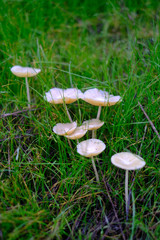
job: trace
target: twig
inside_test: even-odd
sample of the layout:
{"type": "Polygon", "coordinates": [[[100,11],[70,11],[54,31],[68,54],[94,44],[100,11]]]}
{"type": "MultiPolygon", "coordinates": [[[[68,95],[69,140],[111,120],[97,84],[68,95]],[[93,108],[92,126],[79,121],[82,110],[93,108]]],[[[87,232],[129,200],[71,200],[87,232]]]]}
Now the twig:
{"type": "Polygon", "coordinates": [[[4,114],[0,115],[0,118],[4,118],[10,116],[16,116],[21,113],[31,111],[38,110],[42,108],[28,108],[26,109],[20,110],[15,112],[9,113],[4,114]]]}
{"type": "Polygon", "coordinates": [[[148,120],[152,128],[160,140],[160,136],[153,123],[150,119],[146,112],[145,111],[143,107],[138,100],[138,104],[143,112],[145,116],[148,120]]]}
{"type": "Polygon", "coordinates": [[[144,129],[144,133],[141,143],[139,151],[139,155],[140,155],[142,147],[146,133],[147,128],[147,124],[146,124],[144,129]]]}
{"type": "Polygon", "coordinates": [[[10,146],[10,143],[9,145],[10,141],[8,141],[8,171],[10,176],[10,167],[11,163],[10,152],[10,148],[9,150],[10,146]]]}

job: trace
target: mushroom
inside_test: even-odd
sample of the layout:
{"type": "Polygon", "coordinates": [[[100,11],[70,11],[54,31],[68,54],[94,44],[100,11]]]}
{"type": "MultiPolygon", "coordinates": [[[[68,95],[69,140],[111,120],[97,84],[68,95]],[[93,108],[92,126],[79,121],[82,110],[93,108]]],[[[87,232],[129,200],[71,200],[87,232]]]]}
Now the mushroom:
{"type": "Polygon", "coordinates": [[[69,138],[67,139],[72,139],[73,140],[82,138],[86,133],[87,131],[86,127],[85,129],[84,126],[79,126],[81,127],[78,127],[70,134],[65,135],[65,137],[69,138]]]}
{"type": "Polygon", "coordinates": [[[44,99],[53,104],[64,104],[65,109],[70,121],[72,122],[72,119],[67,108],[66,104],[68,104],[72,103],[81,98],[83,98],[83,94],[79,89],[73,88],[69,88],[64,90],[60,88],[53,88],[46,92],[44,98],[44,99]]]}
{"type": "Polygon", "coordinates": [[[109,95],[109,93],[105,91],[99,90],[96,88],[92,88],[94,89],[90,89],[86,91],[85,91],[82,99],[87,102],[93,105],[98,106],[99,106],[97,117],[97,119],[99,119],[101,110],[101,106],[111,106],[116,104],[116,103],[121,101],[121,97],[119,96],[117,96],[109,95]]]}
{"type": "Polygon", "coordinates": [[[112,164],[113,164],[118,167],[122,169],[126,170],[125,177],[125,196],[126,208],[126,212],[127,214],[128,198],[128,176],[129,170],[133,170],[140,169],[145,166],[146,163],[145,162],[141,157],[135,154],[128,152],[121,152],[112,156],[111,159],[112,164]]]}
{"type": "Polygon", "coordinates": [[[71,134],[74,132],[77,126],[77,122],[72,122],[70,123],[60,123],[56,124],[53,128],[53,132],[59,135],[63,136],[71,134]]]}
{"type": "Polygon", "coordinates": [[[104,142],[98,139],[92,139],[94,138],[87,140],[83,141],[77,145],[77,152],[81,155],[87,157],[91,157],[92,163],[94,170],[97,182],[99,182],[99,178],[98,174],[94,160],[94,158],[92,157],[96,156],[102,152],[103,152],[106,147],[107,146],[103,143],[104,142]]]}
{"type": "Polygon", "coordinates": [[[11,72],[15,75],[19,77],[24,77],[25,79],[27,92],[28,106],[30,109],[30,101],[31,103],[29,89],[28,79],[26,78],[36,76],[41,70],[41,69],[26,67],[24,67],[16,65],[17,66],[13,66],[11,69],[11,72]]]}
{"type": "MultiPolygon", "coordinates": [[[[100,117],[101,111],[101,107],[104,106],[111,106],[116,104],[116,103],[121,101],[121,97],[119,96],[117,96],[109,95],[109,93],[105,91],[99,90],[96,88],[92,88],[94,89],[90,89],[84,92],[83,97],[82,99],[87,102],[93,105],[98,106],[99,106],[98,108],[97,119],[101,118],[100,117]]],[[[94,138],[96,137],[96,133],[93,129],[92,133],[92,137],[94,138]]]]}
{"type": "Polygon", "coordinates": [[[100,121],[102,120],[96,119],[93,119],[85,121],[82,123],[82,127],[83,126],[89,130],[94,130],[99,129],[102,125],[103,127],[104,122],[100,121]]]}

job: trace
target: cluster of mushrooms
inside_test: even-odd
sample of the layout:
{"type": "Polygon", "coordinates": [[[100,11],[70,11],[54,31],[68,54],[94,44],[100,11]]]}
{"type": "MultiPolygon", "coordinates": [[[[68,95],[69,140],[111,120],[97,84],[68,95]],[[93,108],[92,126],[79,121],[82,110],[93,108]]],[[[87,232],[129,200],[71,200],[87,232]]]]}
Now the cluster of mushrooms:
{"type": "MultiPolygon", "coordinates": [[[[53,88],[45,93],[44,99],[52,104],[63,104],[64,108],[69,119],[69,122],[65,123],[57,123],[53,128],[54,133],[64,137],[68,138],[68,141],[73,140],[77,140],[77,152],[81,155],[91,159],[97,182],[99,183],[99,177],[97,169],[95,164],[94,157],[98,155],[104,151],[106,147],[104,142],[96,138],[96,130],[103,126],[104,122],[100,120],[101,109],[102,107],[111,106],[116,104],[122,101],[121,96],[114,96],[105,91],[99,90],[96,88],[90,89],[82,93],[80,89],[74,88],[63,89],[59,88],[53,88]],[[81,99],[86,102],[93,105],[98,107],[97,117],[94,119],[84,121],[80,126],[77,125],[77,121],[73,121],[70,115],[68,110],[67,105],[73,103],[79,99],[81,99]],[[90,129],[92,132],[92,138],[84,141],[79,142],[79,139],[83,137],[90,129]]],[[[115,154],[111,157],[111,161],[115,166],[125,170],[126,171],[125,178],[125,191],[126,211],[128,204],[128,174],[129,170],[135,170],[144,167],[145,162],[140,156],[133,154],[129,152],[123,152],[115,154]]],[[[27,79],[28,77],[32,77],[37,75],[41,70],[33,68],[17,66],[13,66],[11,70],[13,74],[19,77],[24,77],[26,81],[26,85],[28,102],[28,107],[30,107],[30,101],[29,87],[27,79]]]]}

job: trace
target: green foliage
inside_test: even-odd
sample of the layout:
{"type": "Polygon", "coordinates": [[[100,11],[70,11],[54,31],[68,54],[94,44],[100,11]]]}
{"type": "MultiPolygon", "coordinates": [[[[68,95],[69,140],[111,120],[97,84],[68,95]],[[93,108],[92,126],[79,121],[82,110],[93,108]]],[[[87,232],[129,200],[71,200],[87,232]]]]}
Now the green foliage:
{"type": "MultiPolygon", "coordinates": [[[[158,215],[159,211],[159,140],[138,104],[140,102],[156,128],[159,132],[159,76],[160,56],[159,33],[159,1],[148,0],[144,1],[93,1],[89,0],[81,1],[21,0],[1,0],[0,9],[0,73],[1,77],[0,92],[0,107],[1,111],[0,124],[0,154],[1,158],[0,167],[0,217],[3,239],[105,239],[122,239],[122,234],[109,197],[109,193],[120,221],[126,239],[158,239],[160,232],[158,215]],[[106,122],[103,127],[97,131],[97,137],[106,143],[106,150],[99,157],[97,167],[101,181],[100,185],[96,184],[90,158],[89,160],[76,153],[76,142],[72,141],[72,152],[69,146],[67,139],[56,135],[51,130],[56,123],[69,121],[61,104],[54,106],[44,101],[43,97],[45,92],[54,87],[66,88],[71,86],[71,80],[73,85],[83,91],[89,88],[97,88],[108,91],[113,94],[122,96],[123,100],[120,104],[107,108],[102,108],[101,119],[106,122]],[[130,151],[141,155],[146,161],[145,168],[137,172],[130,173],[129,186],[133,185],[130,197],[131,201],[129,213],[129,219],[127,223],[125,217],[124,187],[124,171],[111,165],[110,159],[113,154],[121,151],[130,151]],[[27,108],[27,100],[25,84],[25,80],[12,75],[10,68],[14,65],[30,66],[43,69],[40,74],[29,80],[33,111],[28,111],[9,116],[3,115],[27,108]]],[[[74,120],[80,124],[84,120],[96,117],[97,108],[80,100],[68,106],[74,120]]],[[[89,132],[82,140],[91,137],[89,132]]]]}

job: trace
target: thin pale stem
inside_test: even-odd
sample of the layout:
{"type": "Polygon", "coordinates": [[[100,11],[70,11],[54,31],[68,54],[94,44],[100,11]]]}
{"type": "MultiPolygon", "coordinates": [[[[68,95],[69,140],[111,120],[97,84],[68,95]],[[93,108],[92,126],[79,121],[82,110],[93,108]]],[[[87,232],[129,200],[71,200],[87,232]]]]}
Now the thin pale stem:
{"type": "Polygon", "coordinates": [[[99,177],[96,166],[94,160],[94,159],[95,158],[91,157],[93,168],[95,173],[96,179],[96,180],[99,184],[100,180],[99,182],[99,177]]]}
{"type": "Polygon", "coordinates": [[[100,117],[101,111],[101,106],[99,106],[97,114],[97,119],[101,118],[100,117]]]}
{"type": "Polygon", "coordinates": [[[70,121],[70,122],[74,122],[73,121],[71,117],[66,104],[65,103],[63,104],[68,117],[70,121]]]}
{"type": "Polygon", "coordinates": [[[125,196],[126,208],[126,212],[127,214],[128,202],[128,176],[129,172],[130,171],[126,170],[125,175],[125,196]]]}
{"type": "Polygon", "coordinates": [[[27,94],[28,104],[28,108],[30,108],[30,104],[31,102],[30,97],[29,86],[27,77],[25,77],[26,86],[27,94]]]}
{"type": "MultiPolygon", "coordinates": [[[[98,107],[97,117],[95,118],[99,119],[100,118],[101,110],[101,106],[98,107]]],[[[96,138],[96,130],[92,130],[92,138],[96,138]]]]}
{"type": "Polygon", "coordinates": [[[96,131],[94,130],[92,130],[92,138],[96,138],[96,131]]]}

